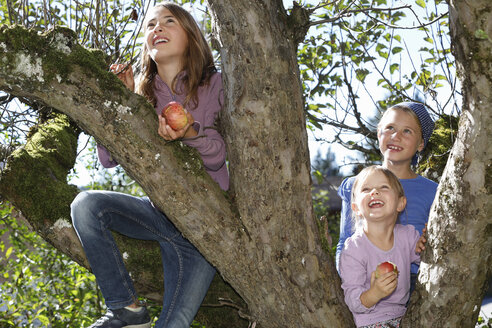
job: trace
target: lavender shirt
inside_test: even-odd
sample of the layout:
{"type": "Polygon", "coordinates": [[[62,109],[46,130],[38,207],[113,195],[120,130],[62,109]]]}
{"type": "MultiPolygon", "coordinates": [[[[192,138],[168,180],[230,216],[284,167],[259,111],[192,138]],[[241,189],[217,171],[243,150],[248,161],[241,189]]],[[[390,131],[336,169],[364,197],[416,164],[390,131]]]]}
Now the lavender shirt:
{"type": "Polygon", "coordinates": [[[346,240],[340,256],[340,274],[346,303],[353,314],[355,322],[358,327],[385,321],[403,316],[406,310],[405,305],[409,298],[410,282],[410,263],[420,263],[420,257],[415,251],[416,245],[420,236],[413,226],[396,224],[394,228],[394,244],[392,249],[388,251],[381,250],[372,243],[361,229],[356,232],[346,240]],[[397,288],[392,294],[382,299],[375,305],[367,309],[360,301],[360,295],[370,288],[371,273],[375,270],[378,264],[386,261],[390,261],[396,264],[399,272],[397,288]]]}
{"type": "MultiPolygon", "coordinates": [[[[206,171],[219,185],[224,190],[229,189],[229,176],[225,160],[226,156],[225,144],[223,139],[216,128],[215,123],[223,101],[223,94],[221,74],[216,72],[211,78],[208,85],[199,87],[198,92],[198,106],[195,108],[189,105],[185,108],[192,114],[195,121],[193,127],[198,133],[198,137],[183,139],[182,141],[187,145],[196,148],[201,156],[206,171]]],[[[173,100],[184,104],[185,94],[179,91],[183,89],[183,84],[180,79],[177,84],[177,94],[173,94],[169,86],[156,74],[154,88],[155,96],[157,100],[156,111],[157,115],[160,115],[165,105],[173,100]]],[[[102,146],[97,146],[99,160],[104,167],[109,168],[119,165],[111,156],[109,152],[102,146]]]]}

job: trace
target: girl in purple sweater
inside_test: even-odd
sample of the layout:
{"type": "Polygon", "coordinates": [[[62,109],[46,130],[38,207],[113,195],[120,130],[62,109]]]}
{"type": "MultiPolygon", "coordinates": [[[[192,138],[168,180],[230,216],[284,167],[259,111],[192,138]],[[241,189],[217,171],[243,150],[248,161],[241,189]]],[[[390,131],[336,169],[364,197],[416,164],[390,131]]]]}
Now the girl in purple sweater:
{"type": "MultiPolygon", "coordinates": [[[[112,230],[137,239],[154,240],[159,243],[164,271],[164,285],[163,308],[155,327],[189,328],[215,274],[215,270],[189,241],[184,238],[162,211],[156,208],[147,197],[135,197],[125,194],[106,191],[87,191],[79,193],[71,206],[73,223],[105,300],[108,312],[89,328],[150,327],[151,320],[145,306],[139,304],[132,280],[124,266],[123,259],[111,234],[112,230]]],[[[144,95],[155,107],[159,125],[157,133],[166,140],[180,139],[186,144],[197,149],[207,171],[223,190],[228,190],[229,179],[226,163],[225,143],[215,126],[217,116],[222,104],[222,86],[221,75],[216,72],[211,51],[197,24],[188,12],[173,3],[163,3],[153,8],[148,14],[144,22],[145,39],[142,51],[142,75],[137,86],[137,93],[144,95]],[[188,122],[181,130],[173,130],[161,115],[162,109],[171,101],[180,102],[187,111],[188,122]]],[[[131,91],[135,85],[131,67],[125,70],[123,65],[113,65],[112,69],[131,91]]],[[[105,148],[98,144],[98,154],[103,167],[115,167],[117,163],[105,148]]]]}
{"type": "Polygon", "coordinates": [[[421,237],[412,225],[405,225],[397,224],[399,214],[404,210],[406,203],[403,188],[399,180],[390,170],[380,166],[371,166],[362,170],[356,177],[352,190],[352,211],[354,216],[356,228],[355,233],[347,239],[340,257],[340,274],[346,303],[353,314],[357,327],[377,328],[394,327],[399,327],[400,321],[406,310],[405,305],[409,297],[410,287],[410,264],[420,262],[419,254],[424,248],[425,238],[421,237]],[[396,265],[398,272],[393,271],[382,274],[376,274],[378,264],[389,261],[396,265]]]}

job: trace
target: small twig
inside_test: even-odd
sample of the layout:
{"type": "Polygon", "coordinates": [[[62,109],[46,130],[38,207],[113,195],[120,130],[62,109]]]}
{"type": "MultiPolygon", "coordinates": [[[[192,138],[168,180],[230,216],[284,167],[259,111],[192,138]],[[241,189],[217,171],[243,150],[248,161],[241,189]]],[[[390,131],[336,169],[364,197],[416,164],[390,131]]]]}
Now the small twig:
{"type": "Polygon", "coordinates": [[[331,18],[310,22],[309,26],[320,25],[320,24],[329,23],[339,20],[341,18],[350,16],[354,14],[364,13],[365,14],[370,17],[372,17],[367,13],[370,11],[392,11],[402,9],[406,9],[412,7],[409,5],[403,5],[405,6],[390,8],[377,8],[371,7],[352,10],[344,10],[339,13],[335,16],[331,18]]]}
{"type": "Polygon", "coordinates": [[[202,306],[209,307],[215,307],[213,308],[222,307],[231,307],[237,310],[239,316],[244,319],[248,320],[250,323],[250,325],[252,321],[254,325],[253,328],[256,324],[256,321],[254,321],[254,318],[249,314],[247,309],[243,308],[235,303],[235,302],[229,299],[222,298],[218,298],[219,304],[202,304],[202,306]]]}

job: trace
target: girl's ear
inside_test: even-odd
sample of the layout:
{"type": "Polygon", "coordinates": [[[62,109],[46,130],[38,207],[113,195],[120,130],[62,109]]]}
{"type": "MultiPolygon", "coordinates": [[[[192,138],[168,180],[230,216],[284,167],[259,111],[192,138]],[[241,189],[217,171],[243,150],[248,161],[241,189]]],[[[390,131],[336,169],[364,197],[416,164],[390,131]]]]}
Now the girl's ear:
{"type": "Polygon", "coordinates": [[[352,212],[357,216],[360,216],[360,213],[358,207],[356,203],[352,202],[351,205],[352,212]]]}
{"type": "Polygon", "coordinates": [[[405,208],[407,201],[406,197],[405,196],[401,196],[398,201],[397,210],[399,213],[403,211],[405,208]]]}
{"type": "Polygon", "coordinates": [[[418,146],[417,151],[420,152],[424,149],[424,140],[421,138],[420,144],[418,146]]]}

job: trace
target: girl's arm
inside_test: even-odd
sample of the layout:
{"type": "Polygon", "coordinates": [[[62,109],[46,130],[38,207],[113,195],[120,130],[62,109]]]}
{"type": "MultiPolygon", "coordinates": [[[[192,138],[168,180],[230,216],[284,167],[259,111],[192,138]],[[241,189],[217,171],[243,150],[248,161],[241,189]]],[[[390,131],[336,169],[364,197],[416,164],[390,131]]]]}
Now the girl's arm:
{"type": "MultiPolygon", "coordinates": [[[[226,154],[225,149],[225,143],[222,137],[214,127],[207,128],[203,128],[203,124],[194,121],[192,114],[188,111],[188,123],[183,129],[175,131],[167,124],[165,119],[159,114],[159,125],[158,134],[166,140],[175,140],[180,139],[187,145],[196,148],[200,154],[203,161],[204,165],[208,170],[215,171],[219,170],[225,163],[225,158],[226,154]]],[[[212,118],[206,118],[205,123],[213,124],[215,120],[212,118]]]]}
{"type": "Polygon", "coordinates": [[[419,233],[413,226],[409,225],[405,226],[408,230],[408,244],[410,252],[410,263],[420,264],[420,252],[424,250],[426,241],[425,235],[427,230],[427,225],[426,223],[421,236],[419,233]]]}
{"type": "Polygon", "coordinates": [[[420,254],[425,248],[426,239],[425,237],[427,229],[427,223],[426,223],[421,235],[418,240],[415,249],[415,253],[416,253],[420,254]]]}
{"type": "Polygon", "coordinates": [[[225,163],[226,156],[225,143],[222,137],[215,128],[212,127],[204,129],[201,123],[196,137],[188,139],[184,138],[182,142],[197,149],[201,156],[205,167],[209,170],[216,171],[220,169],[225,163]]]}
{"type": "Polygon", "coordinates": [[[338,190],[338,193],[342,200],[342,204],[340,222],[340,227],[339,240],[337,245],[336,254],[336,265],[339,269],[340,254],[343,248],[345,240],[352,235],[352,222],[351,199],[351,191],[353,182],[353,178],[348,178],[343,180],[338,190]]]}
{"type": "Polygon", "coordinates": [[[117,161],[114,160],[109,152],[105,147],[98,144],[97,145],[97,151],[99,160],[103,167],[107,168],[111,168],[116,166],[118,165],[117,161]]]}
{"type": "Polygon", "coordinates": [[[223,95],[221,75],[216,73],[210,80],[209,89],[209,100],[207,104],[203,104],[205,112],[204,121],[200,122],[195,121],[193,125],[190,129],[194,129],[197,133],[196,137],[189,138],[185,137],[182,142],[197,149],[201,156],[205,167],[211,171],[217,171],[225,165],[226,153],[225,143],[216,126],[218,114],[221,109],[223,101],[223,95]]]}
{"type": "Polygon", "coordinates": [[[341,252],[339,268],[342,281],[342,288],[344,291],[345,301],[347,305],[352,313],[368,313],[373,311],[374,306],[377,302],[370,306],[363,304],[361,295],[366,292],[368,287],[366,283],[367,279],[367,271],[362,257],[358,257],[359,249],[349,251],[345,250],[341,252]]]}

